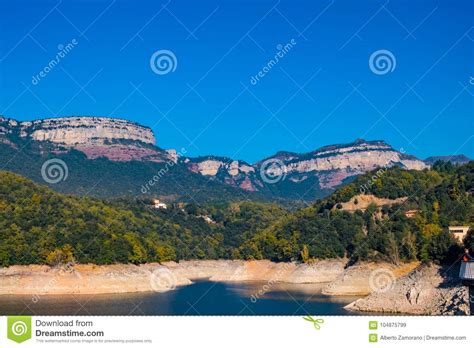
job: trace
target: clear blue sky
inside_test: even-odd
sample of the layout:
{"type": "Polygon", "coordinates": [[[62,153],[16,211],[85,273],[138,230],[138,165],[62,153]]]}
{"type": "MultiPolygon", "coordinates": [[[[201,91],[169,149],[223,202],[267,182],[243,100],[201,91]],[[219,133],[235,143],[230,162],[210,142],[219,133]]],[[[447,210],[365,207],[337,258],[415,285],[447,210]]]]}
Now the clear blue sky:
{"type": "Polygon", "coordinates": [[[171,1],[163,8],[166,1],[87,0],[77,1],[2,1],[0,7],[0,114],[21,120],[71,115],[113,116],[128,119],[152,127],[156,134],[158,146],[165,148],[186,148],[189,156],[211,154],[229,156],[253,162],[281,150],[304,152],[329,144],[349,142],[357,138],[385,140],[396,148],[421,157],[462,153],[474,157],[473,119],[474,71],[474,2],[413,0],[389,1],[249,1],[171,1]],[[176,70],[165,75],[156,75],[150,67],[150,58],[155,51],[170,49],[178,59],[176,70]],[[374,74],[369,68],[369,56],[381,48],[391,51],[397,60],[394,70],[384,75],[374,74]],[[57,54],[59,45],[64,45],[77,39],[77,45],[36,85],[32,85],[32,76],[37,75],[57,54]],[[274,56],[279,44],[286,44],[292,40],[297,44],[254,86],[250,81],[274,56]]]}

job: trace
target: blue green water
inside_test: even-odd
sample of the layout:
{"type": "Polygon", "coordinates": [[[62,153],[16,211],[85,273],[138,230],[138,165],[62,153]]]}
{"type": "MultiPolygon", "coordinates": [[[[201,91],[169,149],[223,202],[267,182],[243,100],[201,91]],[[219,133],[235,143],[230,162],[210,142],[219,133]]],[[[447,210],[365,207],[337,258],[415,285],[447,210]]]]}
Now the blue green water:
{"type": "Polygon", "coordinates": [[[0,296],[0,315],[17,315],[21,314],[38,315],[307,315],[346,315],[355,313],[346,311],[343,307],[358,298],[354,297],[333,297],[322,295],[321,291],[325,284],[271,284],[255,282],[249,283],[225,283],[205,281],[198,281],[190,285],[185,286],[166,292],[89,295],[63,295],[33,296],[5,295],[0,296]]]}

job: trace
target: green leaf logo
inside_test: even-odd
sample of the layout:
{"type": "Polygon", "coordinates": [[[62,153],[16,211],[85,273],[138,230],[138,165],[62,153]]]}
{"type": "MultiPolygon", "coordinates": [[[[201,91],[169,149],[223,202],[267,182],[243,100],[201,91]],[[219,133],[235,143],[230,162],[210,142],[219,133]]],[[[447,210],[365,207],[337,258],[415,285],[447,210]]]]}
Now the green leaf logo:
{"type": "Polygon", "coordinates": [[[7,334],[7,338],[18,343],[21,343],[28,340],[32,337],[32,331],[31,326],[32,320],[30,316],[12,316],[7,318],[8,328],[7,334]]]}
{"type": "Polygon", "coordinates": [[[316,319],[315,319],[308,315],[308,316],[302,318],[305,320],[313,323],[314,327],[316,330],[320,330],[321,326],[322,325],[319,325],[324,323],[324,320],[320,318],[316,319]]]}

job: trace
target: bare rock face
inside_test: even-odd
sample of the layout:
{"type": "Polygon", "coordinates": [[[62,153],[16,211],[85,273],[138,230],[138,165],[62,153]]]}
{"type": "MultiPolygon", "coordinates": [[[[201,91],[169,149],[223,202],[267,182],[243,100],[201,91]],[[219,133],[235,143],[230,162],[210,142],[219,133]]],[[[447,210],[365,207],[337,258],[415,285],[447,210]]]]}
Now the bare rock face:
{"type": "MultiPolygon", "coordinates": [[[[357,210],[361,210],[363,211],[367,209],[371,204],[375,204],[378,207],[396,205],[404,203],[409,197],[402,197],[395,199],[379,198],[373,195],[360,194],[353,197],[347,202],[340,203],[340,210],[348,211],[353,212],[357,210]]],[[[336,206],[332,209],[338,209],[336,206]]]]}
{"type": "Polygon", "coordinates": [[[188,161],[188,168],[194,172],[231,184],[249,191],[262,191],[269,180],[278,185],[287,183],[303,186],[307,181],[309,186],[315,185],[310,181],[316,179],[321,190],[331,190],[342,184],[346,179],[380,168],[387,168],[397,165],[406,169],[421,170],[427,167],[424,162],[394,149],[383,141],[367,141],[359,139],[350,144],[332,145],[321,148],[312,152],[301,154],[286,152],[280,152],[270,157],[251,165],[244,162],[222,157],[215,157],[211,156],[196,158],[188,161]]]}
{"type": "Polygon", "coordinates": [[[107,158],[112,161],[123,161],[123,162],[135,160],[156,162],[173,161],[173,159],[165,152],[160,152],[153,148],[140,146],[139,144],[111,144],[109,145],[78,145],[74,146],[75,149],[84,153],[89,159],[93,159],[103,157],[107,158]]]}
{"type": "Polygon", "coordinates": [[[385,289],[390,288],[395,280],[399,277],[413,270],[419,264],[415,262],[401,264],[397,266],[387,263],[382,263],[362,262],[349,267],[336,279],[323,289],[323,294],[335,296],[352,295],[367,295],[376,290],[385,289]]]}
{"type": "Polygon", "coordinates": [[[63,117],[59,118],[20,122],[10,119],[0,118],[0,135],[6,135],[0,141],[6,144],[10,135],[25,139],[52,145],[49,150],[55,153],[61,153],[73,149],[83,152],[90,159],[104,157],[114,161],[130,161],[134,160],[155,162],[176,161],[176,155],[170,152],[163,151],[154,146],[156,139],[151,129],[126,120],[103,117],[63,117]]]}
{"type": "Polygon", "coordinates": [[[249,191],[258,191],[263,185],[261,181],[256,175],[257,168],[243,161],[233,160],[225,157],[205,156],[206,157],[190,158],[186,159],[185,162],[189,170],[207,177],[213,177],[227,184],[249,191]]]}
{"type": "Polygon", "coordinates": [[[0,117],[0,144],[7,144],[15,148],[21,148],[21,143],[33,141],[37,152],[41,154],[52,154],[66,153],[73,149],[84,153],[88,159],[105,158],[114,161],[170,162],[186,168],[192,172],[203,176],[220,184],[225,184],[242,190],[240,195],[245,199],[245,191],[254,192],[263,197],[271,197],[301,201],[312,201],[326,196],[352,178],[372,170],[397,166],[407,169],[421,170],[427,167],[424,162],[396,150],[382,141],[368,141],[360,139],[348,144],[331,145],[306,153],[279,152],[270,157],[252,164],[226,157],[208,156],[193,158],[178,156],[176,151],[165,151],[155,146],[155,137],[151,129],[126,120],[103,117],[90,117],[76,116],[21,122],[11,119],[0,117]]]}
{"type": "Polygon", "coordinates": [[[155,144],[155,138],[151,129],[125,120],[100,117],[67,117],[61,118],[38,120],[31,122],[20,122],[20,135],[24,137],[29,136],[38,141],[48,141],[65,145],[80,145],[103,144],[108,141],[119,140],[127,140],[138,141],[149,144],[155,144]]]}
{"type": "MultiPolygon", "coordinates": [[[[403,168],[419,170],[426,168],[426,165],[420,160],[397,151],[383,141],[367,141],[359,139],[352,143],[348,144],[327,146],[309,153],[304,154],[282,153],[276,155],[257,164],[257,166],[265,162],[272,161],[281,161],[284,165],[284,170],[287,176],[291,176],[292,173],[318,173],[321,177],[320,184],[322,188],[332,188],[342,183],[344,179],[356,175],[362,174],[378,168],[385,168],[400,164],[403,168]]],[[[274,170],[270,167],[267,171],[274,170]]]]}
{"type": "Polygon", "coordinates": [[[462,286],[456,278],[444,271],[442,267],[435,265],[426,265],[418,268],[396,280],[391,286],[381,291],[373,291],[369,296],[355,301],[345,307],[351,310],[372,312],[399,313],[429,315],[470,315],[470,309],[468,287],[462,286]]]}

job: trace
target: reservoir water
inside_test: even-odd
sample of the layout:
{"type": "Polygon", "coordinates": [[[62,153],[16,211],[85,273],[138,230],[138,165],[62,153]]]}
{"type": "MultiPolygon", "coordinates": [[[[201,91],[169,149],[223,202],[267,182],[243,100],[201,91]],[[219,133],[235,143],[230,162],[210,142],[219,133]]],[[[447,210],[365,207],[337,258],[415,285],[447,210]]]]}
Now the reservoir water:
{"type": "Polygon", "coordinates": [[[0,295],[0,315],[307,315],[353,315],[357,313],[346,311],[343,307],[358,298],[353,296],[333,297],[324,295],[320,292],[326,284],[293,284],[279,283],[269,284],[265,282],[233,283],[225,283],[205,281],[197,281],[190,285],[181,287],[167,292],[130,293],[122,294],[80,295],[43,295],[37,296],[21,295],[0,295]]]}

